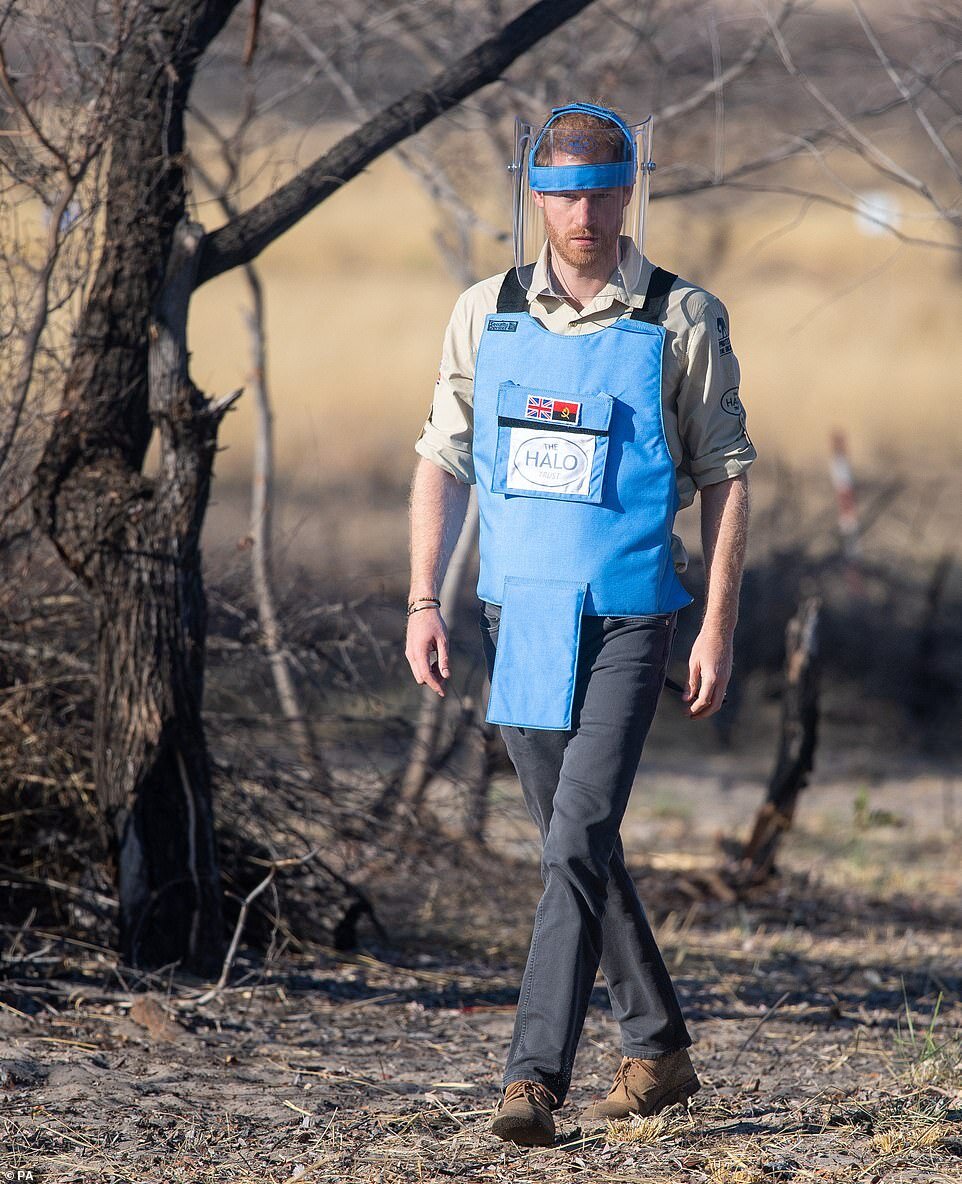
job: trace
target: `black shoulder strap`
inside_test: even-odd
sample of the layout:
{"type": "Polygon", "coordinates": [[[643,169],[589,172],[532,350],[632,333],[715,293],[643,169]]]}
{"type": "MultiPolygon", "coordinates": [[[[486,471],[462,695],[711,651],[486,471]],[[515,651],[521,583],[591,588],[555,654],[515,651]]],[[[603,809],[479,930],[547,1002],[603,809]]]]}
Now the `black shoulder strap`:
{"type": "MultiPolygon", "coordinates": [[[[632,310],[631,319],[653,323],[657,323],[663,318],[669,292],[678,276],[657,266],[651,275],[643,307],[632,310]]],[[[514,268],[509,269],[504,276],[497,300],[497,313],[516,313],[528,311],[527,291],[530,286],[534,265],[530,264],[522,268],[520,273],[514,268]]]]}
{"type": "Polygon", "coordinates": [[[527,291],[530,286],[534,268],[534,264],[529,264],[520,269],[520,279],[518,272],[515,268],[509,269],[505,275],[499,292],[496,312],[501,313],[520,313],[528,311],[527,291]]]}
{"type": "Polygon", "coordinates": [[[630,319],[650,323],[658,323],[663,319],[670,290],[677,278],[677,274],[668,272],[656,266],[650,279],[643,306],[632,311],[630,319]]]}

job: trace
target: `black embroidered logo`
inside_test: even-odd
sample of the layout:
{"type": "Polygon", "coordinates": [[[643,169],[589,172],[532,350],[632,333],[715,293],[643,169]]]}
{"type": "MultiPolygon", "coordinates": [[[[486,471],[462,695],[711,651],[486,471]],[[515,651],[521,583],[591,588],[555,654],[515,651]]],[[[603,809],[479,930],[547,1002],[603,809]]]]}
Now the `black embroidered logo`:
{"type": "Polygon", "coordinates": [[[733,416],[741,416],[744,410],[739,397],[739,388],[735,387],[725,391],[721,398],[721,406],[724,411],[733,416]]]}
{"type": "Polygon", "coordinates": [[[732,348],[725,320],[719,316],[716,320],[717,329],[719,340],[719,352],[722,357],[732,353],[732,348]]]}
{"type": "Polygon", "coordinates": [[[488,330],[496,332],[516,332],[518,323],[516,320],[493,320],[488,323],[488,330]]]}

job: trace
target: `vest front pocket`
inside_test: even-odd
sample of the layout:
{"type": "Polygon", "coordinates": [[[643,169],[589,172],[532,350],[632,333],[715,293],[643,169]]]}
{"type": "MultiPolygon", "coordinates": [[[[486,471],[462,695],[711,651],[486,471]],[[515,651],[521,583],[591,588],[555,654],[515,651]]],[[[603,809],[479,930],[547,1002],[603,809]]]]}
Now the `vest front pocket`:
{"type": "Polygon", "coordinates": [[[497,440],[491,487],[492,491],[508,495],[547,498],[600,504],[602,500],[613,398],[605,394],[575,395],[547,391],[506,382],[499,387],[497,411],[497,440]]]}

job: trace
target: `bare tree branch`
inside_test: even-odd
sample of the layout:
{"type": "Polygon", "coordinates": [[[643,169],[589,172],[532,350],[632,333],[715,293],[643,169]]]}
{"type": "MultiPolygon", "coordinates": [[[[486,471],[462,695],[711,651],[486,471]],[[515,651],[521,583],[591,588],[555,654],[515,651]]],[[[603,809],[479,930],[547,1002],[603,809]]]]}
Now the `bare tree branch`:
{"type": "MultiPolygon", "coordinates": [[[[458,193],[436,155],[406,144],[395,149],[396,154],[406,169],[418,180],[430,197],[449,212],[461,230],[461,240],[467,240],[470,230],[477,230],[500,242],[508,241],[509,235],[476,212],[458,193]]],[[[282,29],[295,39],[304,51],[327,76],[340,93],[346,104],[359,120],[370,119],[373,107],[362,99],[357,89],[336,65],[330,54],[284,13],[271,13],[268,19],[274,26],[282,29]]],[[[460,265],[457,269],[459,277],[468,284],[476,282],[477,276],[468,277],[466,269],[460,265]]]]}
{"type": "MultiPolygon", "coordinates": [[[[770,42],[770,27],[766,26],[755,37],[731,66],[718,72],[682,100],[667,106],[656,112],[659,122],[666,122],[685,116],[700,108],[702,104],[711,99],[722,89],[740,78],[754,65],[770,42]]],[[[798,0],[783,0],[781,7],[771,20],[773,27],[781,28],[798,7],[798,0]]]]}
{"type": "Polygon", "coordinates": [[[22,100],[10,76],[5,54],[0,43],[0,82],[19,116],[24,121],[33,137],[57,163],[65,175],[69,176],[71,171],[70,161],[59,146],[47,136],[29,108],[22,100]]]}
{"type": "Polygon", "coordinates": [[[436,76],[427,87],[413,91],[384,110],[268,197],[206,239],[198,273],[198,285],[230,269],[253,259],[268,245],[378,157],[437,118],[483,86],[495,81],[513,62],[537,42],[591,4],[594,0],[539,0],[512,22],[436,76]]]}
{"type": "Polygon", "coordinates": [[[252,63],[257,49],[261,19],[262,5],[262,0],[253,0],[246,41],[242,60],[245,67],[249,67],[252,63]]]}
{"type": "MultiPolygon", "coordinates": [[[[740,191],[796,197],[813,204],[824,204],[859,216],[883,229],[903,244],[933,248],[958,253],[959,247],[955,242],[920,237],[906,234],[881,217],[877,217],[854,203],[796,186],[735,181],[729,178],[722,183],[723,187],[740,191]]],[[[689,196],[717,187],[711,179],[707,179],[660,192],[656,195],[660,198],[689,196]]]]}
{"type": "Polygon", "coordinates": [[[920,194],[944,217],[949,218],[949,212],[945,210],[926,183],[906,170],[865,135],[853,120],[845,115],[821,90],[795,62],[780,29],[772,22],[770,26],[773,39],[786,70],[832,118],[839,132],[843,134],[862,156],[884,175],[920,194]]]}
{"type": "Polygon", "coordinates": [[[907,105],[913,112],[928,137],[957,180],[962,185],[962,170],[945,143],[932,124],[917,98],[899,74],[880,42],[871,23],[866,16],[859,0],[852,0],[853,6],[866,37],[886,72],[907,105]]]}

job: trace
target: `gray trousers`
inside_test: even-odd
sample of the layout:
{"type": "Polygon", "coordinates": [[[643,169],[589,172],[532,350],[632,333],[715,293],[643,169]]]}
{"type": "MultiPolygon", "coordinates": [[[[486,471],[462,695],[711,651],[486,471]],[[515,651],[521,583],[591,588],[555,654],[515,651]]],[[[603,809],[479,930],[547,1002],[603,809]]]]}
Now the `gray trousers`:
{"type": "MultiPolygon", "coordinates": [[[[503,1084],[522,1079],[543,1082],[561,1105],[568,1091],[574,1059],[599,964],[603,972],[626,1057],[654,1058],[692,1044],[669,975],[625,864],[619,831],[643,747],[662,688],[676,628],[677,613],[642,617],[583,617],[571,730],[560,731],[501,726],[501,732],[520,781],[526,806],[541,834],[544,892],[537,907],[503,1084]]],[[[500,614],[500,607],[482,601],[480,625],[489,678],[493,668],[500,614]]]]}

